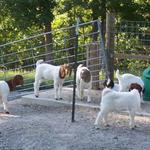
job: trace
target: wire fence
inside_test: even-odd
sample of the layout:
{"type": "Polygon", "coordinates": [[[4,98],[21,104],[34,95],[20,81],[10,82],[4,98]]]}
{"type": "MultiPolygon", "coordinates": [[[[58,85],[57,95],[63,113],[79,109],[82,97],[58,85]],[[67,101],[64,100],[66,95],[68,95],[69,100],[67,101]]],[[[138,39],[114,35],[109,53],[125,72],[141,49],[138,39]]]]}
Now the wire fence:
{"type": "MultiPolygon", "coordinates": [[[[0,71],[1,69],[0,78],[2,80],[8,80],[12,78],[15,74],[21,74],[24,78],[24,87],[17,87],[15,92],[11,92],[10,98],[15,98],[22,95],[31,93],[33,92],[33,88],[35,69],[35,64],[37,60],[42,59],[48,63],[52,63],[54,65],[60,65],[64,63],[69,63],[74,70],[75,55],[76,45],[76,26],[75,25],[68,27],[59,29],[44,33],[39,33],[35,35],[24,38],[16,41],[9,42],[0,46],[0,71]],[[50,35],[53,37],[52,42],[46,43],[44,38],[48,35],[50,35]],[[52,47],[52,51],[47,51],[48,47],[52,47]]],[[[129,72],[134,74],[141,75],[143,71],[150,63],[150,22],[128,21],[116,22],[115,33],[115,49],[114,70],[119,69],[123,72],[129,72]]],[[[102,35],[101,30],[101,23],[98,19],[97,20],[84,23],[79,23],[78,35],[77,64],[84,64],[91,70],[93,79],[93,89],[97,89],[101,88],[101,84],[107,75],[107,70],[105,50],[105,46],[102,35]]],[[[53,88],[53,81],[46,81],[41,84],[40,89],[42,90],[50,88],[53,88]]],[[[71,77],[66,78],[64,86],[73,86],[73,73],[71,77]]]]}
{"type": "MultiPolygon", "coordinates": [[[[16,97],[31,93],[33,92],[33,88],[35,69],[35,65],[37,60],[42,59],[48,63],[52,63],[54,65],[60,65],[66,63],[70,64],[74,69],[76,40],[75,31],[75,25],[60,29],[45,33],[41,33],[36,35],[24,38],[17,41],[9,42],[0,46],[0,61],[1,67],[0,80],[7,80],[12,79],[14,75],[19,74],[24,77],[24,85],[21,87],[17,87],[15,91],[11,93],[10,98],[16,98],[16,97]],[[53,38],[52,43],[45,43],[45,36],[50,34],[53,38]],[[49,46],[53,47],[51,51],[45,51],[49,46]],[[52,59],[48,59],[48,56],[50,56],[52,59]],[[3,67],[1,66],[5,66],[5,70],[3,67]]],[[[97,89],[100,88],[101,84],[104,79],[105,75],[105,57],[104,46],[101,31],[101,24],[99,20],[95,20],[97,21],[93,21],[79,24],[78,46],[77,53],[77,63],[86,65],[91,71],[93,79],[93,89],[97,89]],[[95,27],[99,29],[95,33],[94,29],[95,27]]],[[[45,81],[41,84],[40,89],[42,90],[50,88],[53,88],[53,81],[45,81]]],[[[64,86],[68,86],[73,87],[73,76],[66,78],[65,83],[64,81],[64,86]]]]}
{"type": "Polygon", "coordinates": [[[116,68],[120,68],[123,72],[131,72],[133,73],[141,76],[144,69],[149,66],[150,62],[150,22],[142,21],[121,21],[123,22],[118,22],[116,26],[115,39],[115,61],[114,63],[116,68]]]}

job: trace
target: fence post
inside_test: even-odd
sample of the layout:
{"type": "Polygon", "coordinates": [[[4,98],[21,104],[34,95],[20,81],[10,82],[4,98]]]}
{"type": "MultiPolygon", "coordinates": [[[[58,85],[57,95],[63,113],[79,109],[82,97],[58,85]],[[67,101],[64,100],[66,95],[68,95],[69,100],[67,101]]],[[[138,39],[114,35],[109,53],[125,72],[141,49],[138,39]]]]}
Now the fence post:
{"type": "Polygon", "coordinates": [[[55,63],[51,60],[55,59],[52,57],[54,57],[53,54],[53,50],[52,35],[51,28],[51,24],[50,23],[47,25],[45,25],[45,36],[44,34],[45,42],[45,52],[47,55],[45,57],[45,61],[50,61],[48,62],[52,64],[55,63]]]}
{"type": "Polygon", "coordinates": [[[104,37],[102,31],[102,25],[100,20],[98,20],[98,28],[100,39],[100,46],[101,54],[100,52],[101,58],[101,70],[102,68],[105,72],[105,76],[109,75],[108,74],[108,65],[107,60],[108,62],[105,48],[104,39],[104,37]]]}
{"type": "Polygon", "coordinates": [[[76,90],[76,77],[77,63],[77,57],[78,43],[78,37],[79,31],[78,33],[79,27],[79,18],[77,19],[76,30],[75,35],[76,39],[75,37],[76,41],[75,46],[75,50],[74,57],[75,55],[74,64],[74,77],[73,90],[73,94],[72,109],[72,122],[76,121],[75,120],[75,102],[76,98],[75,100],[76,90]]]}
{"type": "Polygon", "coordinates": [[[106,46],[107,60],[108,72],[108,76],[110,79],[114,79],[114,46],[115,30],[115,20],[114,13],[111,12],[107,12],[106,17],[106,46]]]}

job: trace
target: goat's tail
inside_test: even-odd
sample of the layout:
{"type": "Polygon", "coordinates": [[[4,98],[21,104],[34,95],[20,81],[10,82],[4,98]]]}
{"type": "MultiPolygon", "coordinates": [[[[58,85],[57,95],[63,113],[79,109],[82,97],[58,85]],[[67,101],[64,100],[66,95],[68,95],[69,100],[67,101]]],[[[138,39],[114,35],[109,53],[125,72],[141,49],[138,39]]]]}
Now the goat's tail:
{"type": "Polygon", "coordinates": [[[119,74],[119,70],[117,68],[116,75],[116,76],[118,79],[119,81],[121,79],[121,75],[119,74]]]}
{"type": "Polygon", "coordinates": [[[41,59],[36,62],[36,66],[37,66],[43,63],[45,61],[41,59]]]}

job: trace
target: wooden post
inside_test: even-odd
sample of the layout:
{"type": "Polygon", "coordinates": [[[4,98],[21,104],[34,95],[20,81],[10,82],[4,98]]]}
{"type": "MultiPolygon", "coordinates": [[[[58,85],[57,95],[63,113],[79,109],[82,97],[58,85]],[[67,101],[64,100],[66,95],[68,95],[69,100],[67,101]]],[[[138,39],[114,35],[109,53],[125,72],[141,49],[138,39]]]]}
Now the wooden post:
{"type": "Polygon", "coordinates": [[[115,20],[114,13],[110,12],[107,12],[106,17],[106,43],[107,59],[108,73],[108,77],[111,79],[114,79],[114,47],[115,31],[115,20]]]}
{"type": "Polygon", "coordinates": [[[46,56],[45,57],[45,61],[47,61],[52,64],[53,64],[53,60],[52,62],[53,58],[53,52],[52,54],[53,50],[52,46],[53,48],[52,42],[52,38],[51,27],[51,23],[47,23],[49,24],[45,25],[45,34],[46,32],[45,37],[45,50],[46,56]]]}

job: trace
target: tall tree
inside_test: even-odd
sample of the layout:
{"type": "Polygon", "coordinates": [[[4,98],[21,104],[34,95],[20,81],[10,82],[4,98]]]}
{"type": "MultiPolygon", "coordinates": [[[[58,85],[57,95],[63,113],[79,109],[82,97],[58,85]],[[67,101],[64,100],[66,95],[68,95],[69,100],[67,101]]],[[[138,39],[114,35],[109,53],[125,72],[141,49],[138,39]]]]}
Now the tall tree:
{"type": "MultiPolygon", "coordinates": [[[[29,28],[34,25],[38,26],[38,27],[43,29],[46,32],[51,32],[51,24],[54,18],[53,11],[54,7],[55,9],[56,4],[55,0],[1,0],[1,6],[5,7],[9,11],[11,16],[14,20],[15,26],[21,30],[25,30],[29,28]]],[[[52,60],[52,44],[49,43],[52,43],[52,34],[47,34],[45,35],[46,53],[49,55],[46,55],[46,60],[52,60]]]]}
{"type": "MultiPolygon", "coordinates": [[[[89,16],[90,16],[90,13],[87,13],[88,9],[87,4],[85,1],[81,0],[63,0],[59,1],[59,8],[58,6],[57,13],[58,15],[63,13],[66,14],[66,18],[67,26],[71,26],[76,24],[77,18],[80,18],[81,23],[83,21],[87,21],[89,16]]],[[[69,30],[68,30],[70,38],[69,42],[67,46],[70,47],[70,48],[75,46],[76,42],[74,38],[72,37],[75,37],[75,27],[73,27],[69,30]]],[[[74,49],[71,49],[67,52],[69,52],[70,56],[73,56],[74,54],[74,49]]],[[[72,62],[74,61],[74,58],[72,57],[69,57],[69,61],[72,62]]]]}

